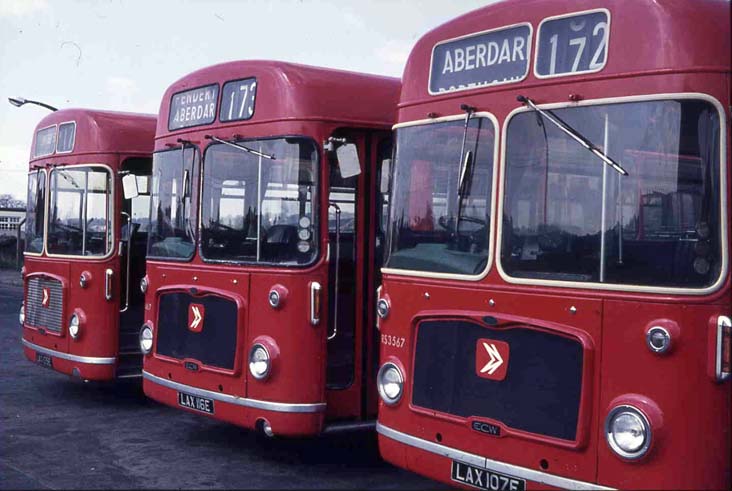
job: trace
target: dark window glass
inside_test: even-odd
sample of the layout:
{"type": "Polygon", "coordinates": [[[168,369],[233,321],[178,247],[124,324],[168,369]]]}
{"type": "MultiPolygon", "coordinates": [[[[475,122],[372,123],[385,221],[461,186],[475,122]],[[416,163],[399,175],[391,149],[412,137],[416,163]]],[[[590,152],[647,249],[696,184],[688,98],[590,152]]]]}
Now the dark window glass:
{"type": "Polygon", "coordinates": [[[33,253],[41,253],[43,249],[45,209],[46,172],[39,170],[29,173],[28,183],[27,208],[25,227],[25,251],[33,253]]]}
{"type": "Polygon", "coordinates": [[[111,218],[112,197],[111,192],[111,175],[107,170],[96,167],[75,167],[67,169],[54,169],[50,175],[50,204],[47,245],[49,253],[54,254],[92,256],[103,256],[110,252],[112,247],[111,218]]]}
{"type": "Polygon", "coordinates": [[[275,158],[269,159],[230,145],[212,144],[206,149],[202,200],[201,204],[202,226],[201,252],[206,259],[239,262],[303,265],[312,262],[317,255],[318,233],[316,219],[317,150],[313,142],[302,138],[280,138],[275,139],[238,142],[244,146],[275,158]]]}
{"type": "Polygon", "coordinates": [[[629,172],[623,177],[535,112],[522,113],[511,119],[507,130],[504,214],[501,260],[506,273],[516,277],[655,286],[700,288],[712,285],[720,274],[721,260],[719,168],[720,123],[717,110],[710,103],[694,100],[665,100],[567,108],[553,111],[560,117],[605,151],[629,172]]]}
{"type": "Polygon", "coordinates": [[[466,133],[463,119],[459,120],[398,128],[396,132],[396,147],[392,186],[388,256],[385,263],[388,268],[469,275],[476,275],[485,270],[488,257],[495,130],[492,122],[488,118],[475,117],[470,120],[466,133]]]}
{"type": "Polygon", "coordinates": [[[196,212],[192,208],[192,196],[196,180],[195,171],[198,166],[199,155],[196,148],[188,147],[154,153],[153,158],[153,166],[151,183],[150,215],[148,247],[148,256],[161,258],[188,259],[192,257],[194,252],[196,212]]]}

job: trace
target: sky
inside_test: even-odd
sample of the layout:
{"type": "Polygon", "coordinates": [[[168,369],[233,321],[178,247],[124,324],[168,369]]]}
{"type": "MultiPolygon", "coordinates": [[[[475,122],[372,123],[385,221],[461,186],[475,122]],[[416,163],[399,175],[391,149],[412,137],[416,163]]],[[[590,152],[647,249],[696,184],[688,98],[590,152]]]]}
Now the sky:
{"type": "Polygon", "coordinates": [[[272,59],[400,77],[412,46],[424,33],[457,16],[485,5],[491,0],[335,0],[188,0],[0,0],[0,194],[11,194],[25,201],[28,159],[35,126],[49,111],[29,104],[19,108],[10,105],[6,98],[20,96],[62,108],[78,107],[138,112],[157,113],[162,95],[171,83],[194,70],[225,61],[248,59],[272,59]]]}

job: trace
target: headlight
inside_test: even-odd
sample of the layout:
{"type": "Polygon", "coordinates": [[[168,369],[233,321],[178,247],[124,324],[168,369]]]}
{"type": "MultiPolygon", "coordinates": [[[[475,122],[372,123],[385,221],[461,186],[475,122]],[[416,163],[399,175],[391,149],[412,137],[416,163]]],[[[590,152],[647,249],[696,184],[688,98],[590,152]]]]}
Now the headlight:
{"type": "Polygon", "coordinates": [[[147,275],[145,275],[140,281],[140,289],[143,294],[145,294],[148,288],[149,284],[147,275]]]}
{"type": "Polygon", "coordinates": [[[387,361],[379,370],[377,377],[377,385],[379,394],[384,402],[388,405],[396,404],[401,398],[403,390],[404,378],[399,368],[393,363],[387,361]]]}
{"type": "Polygon", "coordinates": [[[19,313],[19,323],[22,325],[20,326],[24,325],[25,321],[25,312],[24,303],[22,303],[21,306],[19,313]]]}
{"type": "Polygon", "coordinates": [[[605,426],[606,436],[608,444],[613,451],[622,458],[634,460],[638,459],[645,455],[650,447],[652,434],[649,422],[643,413],[630,405],[618,406],[611,410],[606,419],[605,426]]]}
{"type": "Polygon", "coordinates": [[[271,361],[269,353],[265,347],[261,344],[254,344],[249,353],[249,371],[255,379],[261,380],[267,377],[270,371],[271,365],[271,361]]]}
{"type": "Polygon", "coordinates": [[[69,322],[68,331],[70,335],[73,339],[78,339],[80,332],[80,320],[77,314],[75,312],[71,317],[69,322]]]}
{"type": "Polygon", "coordinates": [[[139,339],[140,349],[143,354],[146,355],[150,353],[152,349],[153,345],[153,331],[150,325],[145,324],[142,328],[139,335],[139,339]]]}

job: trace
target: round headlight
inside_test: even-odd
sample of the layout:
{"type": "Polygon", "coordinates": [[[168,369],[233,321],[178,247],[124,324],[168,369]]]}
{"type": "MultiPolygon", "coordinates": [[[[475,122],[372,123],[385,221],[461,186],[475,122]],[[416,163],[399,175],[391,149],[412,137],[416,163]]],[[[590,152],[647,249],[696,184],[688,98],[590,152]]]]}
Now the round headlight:
{"type": "Polygon", "coordinates": [[[646,417],[637,409],[631,406],[617,406],[608,415],[605,424],[606,436],[608,444],[613,451],[618,455],[626,459],[638,459],[645,455],[650,447],[651,441],[651,430],[650,425],[646,417]]]}
{"type": "Polygon", "coordinates": [[[19,323],[22,325],[24,325],[25,321],[25,312],[24,303],[22,303],[21,306],[19,313],[19,323]]]}
{"type": "Polygon", "coordinates": [[[147,291],[149,285],[148,282],[148,278],[146,274],[140,281],[140,289],[143,294],[145,294],[147,291]]]}
{"type": "Polygon", "coordinates": [[[249,370],[253,377],[259,380],[261,380],[267,377],[270,371],[271,365],[270,355],[266,348],[261,344],[254,344],[249,353],[249,370]]]}
{"type": "Polygon", "coordinates": [[[402,395],[404,382],[404,378],[399,368],[394,363],[386,362],[379,370],[377,377],[377,383],[378,391],[383,401],[388,405],[396,404],[400,399],[402,395]]]}
{"type": "Polygon", "coordinates": [[[153,345],[153,331],[151,326],[146,324],[142,328],[139,335],[140,350],[145,356],[151,352],[153,345]]]}
{"type": "Polygon", "coordinates": [[[386,299],[382,298],[377,301],[377,314],[380,318],[384,319],[385,318],[389,315],[390,307],[389,303],[386,299]]]}
{"type": "Polygon", "coordinates": [[[72,314],[69,324],[68,329],[69,335],[74,339],[78,339],[80,332],[80,320],[77,314],[72,314]]]}
{"type": "Polygon", "coordinates": [[[89,276],[86,272],[82,272],[80,275],[79,280],[79,284],[81,288],[85,288],[88,286],[89,280],[89,276]]]}

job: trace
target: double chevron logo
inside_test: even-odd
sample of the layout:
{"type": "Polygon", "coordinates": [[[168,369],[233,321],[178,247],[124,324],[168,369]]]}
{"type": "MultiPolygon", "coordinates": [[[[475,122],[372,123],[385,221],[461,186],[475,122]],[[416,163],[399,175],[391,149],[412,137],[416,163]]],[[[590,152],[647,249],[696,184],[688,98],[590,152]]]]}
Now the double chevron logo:
{"type": "Polygon", "coordinates": [[[501,381],[505,379],[507,372],[510,350],[508,343],[501,341],[482,338],[477,340],[476,344],[475,367],[476,373],[479,377],[497,381],[501,381]]]}
{"type": "Polygon", "coordinates": [[[205,311],[205,307],[201,304],[195,304],[193,303],[189,305],[188,320],[188,329],[193,332],[197,333],[202,331],[204,319],[205,311]]]}
{"type": "Polygon", "coordinates": [[[44,307],[49,307],[50,305],[50,289],[43,286],[42,291],[42,298],[41,305],[44,307]]]}

